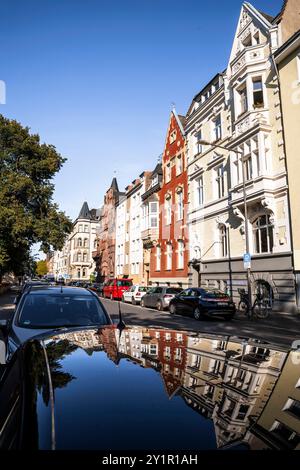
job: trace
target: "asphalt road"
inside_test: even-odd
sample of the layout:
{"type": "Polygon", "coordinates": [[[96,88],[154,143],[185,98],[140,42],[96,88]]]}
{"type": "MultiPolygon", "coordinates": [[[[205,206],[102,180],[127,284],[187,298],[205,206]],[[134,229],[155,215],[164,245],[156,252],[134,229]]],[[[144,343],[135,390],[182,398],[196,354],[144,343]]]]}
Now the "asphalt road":
{"type": "MultiPolygon", "coordinates": [[[[193,318],[181,315],[170,315],[169,311],[161,312],[154,310],[120,302],[123,321],[128,325],[155,326],[216,334],[233,335],[250,338],[256,338],[276,344],[289,347],[295,340],[300,339],[300,317],[284,314],[272,313],[272,316],[266,320],[249,320],[237,314],[236,318],[230,321],[226,321],[221,318],[208,318],[203,320],[197,321],[193,318]]],[[[105,299],[101,299],[114,321],[118,318],[118,302],[105,299]]]]}
{"type": "MultiPolygon", "coordinates": [[[[190,331],[205,332],[214,334],[233,335],[250,338],[256,338],[273,343],[276,345],[289,346],[296,340],[300,340],[300,315],[296,316],[275,313],[273,312],[270,318],[266,320],[256,320],[250,321],[238,314],[232,321],[226,321],[221,318],[208,319],[197,321],[192,318],[178,315],[170,315],[169,312],[159,312],[153,309],[143,308],[120,302],[123,319],[127,325],[138,325],[150,327],[155,326],[185,330],[190,331]]],[[[14,309],[13,300],[15,295],[13,292],[0,296],[0,319],[8,319],[12,314],[14,309]]],[[[105,299],[101,299],[114,321],[118,319],[118,302],[105,299]]]]}

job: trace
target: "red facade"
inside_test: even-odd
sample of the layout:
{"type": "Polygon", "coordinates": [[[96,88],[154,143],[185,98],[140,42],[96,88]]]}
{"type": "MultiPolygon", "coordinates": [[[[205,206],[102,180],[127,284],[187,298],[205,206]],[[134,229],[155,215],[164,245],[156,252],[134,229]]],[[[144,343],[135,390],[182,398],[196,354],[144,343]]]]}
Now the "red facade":
{"type": "Polygon", "coordinates": [[[150,278],[153,283],[175,285],[179,284],[184,286],[187,282],[188,274],[188,234],[187,219],[188,197],[187,162],[186,163],[184,126],[184,117],[177,115],[175,111],[172,111],[162,160],[163,178],[162,188],[159,192],[160,211],[159,232],[159,236],[156,247],[152,247],[150,269],[150,278]]]}

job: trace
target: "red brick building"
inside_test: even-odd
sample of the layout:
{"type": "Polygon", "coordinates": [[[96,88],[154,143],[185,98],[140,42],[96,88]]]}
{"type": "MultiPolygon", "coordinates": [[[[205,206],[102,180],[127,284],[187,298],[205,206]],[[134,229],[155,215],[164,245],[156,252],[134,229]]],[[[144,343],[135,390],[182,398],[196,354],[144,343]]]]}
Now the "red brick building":
{"type": "Polygon", "coordinates": [[[162,158],[163,181],[162,186],[159,192],[160,214],[159,227],[159,236],[155,247],[153,247],[151,252],[150,275],[150,280],[152,284],[188,287],[188,231],[187,222],[188,190],[187,167],[185,147],[185,135],[184,131],[185,117],[177,115],[174,109],[171,113],[164,151],[162,158]]]}

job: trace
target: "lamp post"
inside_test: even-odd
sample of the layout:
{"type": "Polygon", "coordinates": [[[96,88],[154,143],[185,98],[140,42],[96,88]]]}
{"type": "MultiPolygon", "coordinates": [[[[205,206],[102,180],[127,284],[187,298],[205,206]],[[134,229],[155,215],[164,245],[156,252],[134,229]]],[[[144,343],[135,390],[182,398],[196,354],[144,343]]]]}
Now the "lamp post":
{"type": "MultiPolygon", "coordinates": [[[[250,246],[248,228],[248,212],[247,203],[246,184],[245,171],[244,156],[243,152],[236,150],[234,152],[242,157],[242,168],[243,190],[243,203],[244,207],[245,227],[245,235],[246,253],[249,254],[250,250],[250,246]]],[[[249,307],[251,308],[252,303],[251,284],[251,268],[248,263],[247,272],[247,277],[248,297],[249,307]]],[[[214,148],[219,148],[228,151],[230,150],[227,147],[209,142],[205,140],[198,140],[199,144],[204,145],[212,146],[214,148]]]]}

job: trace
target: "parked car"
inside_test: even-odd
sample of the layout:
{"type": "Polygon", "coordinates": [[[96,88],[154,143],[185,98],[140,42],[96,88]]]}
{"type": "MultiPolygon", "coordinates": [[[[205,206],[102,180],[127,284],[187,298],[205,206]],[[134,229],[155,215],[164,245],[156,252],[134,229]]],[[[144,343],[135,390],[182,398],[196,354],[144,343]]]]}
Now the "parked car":
{"type": "Polygon", "coordinates": [[[179,288],[160,286],[150,289],[143,297],[141,301],[141,307],[150,307],[155,308],[160,311],[161,311],[169,307],[169,302],[173,299],[175,295],[179,294],[183,290],[179,288]]]}
{"type": "Polygon", "coordinates": [[[103,294],[103,283],[94,283],[88,288],[91,290],[95,292],[100,296],[103,294]]]}
{"type": "Polygon", "coordinates": [[[134,285],[128,290],[123,293],[122,297],[122,301],[131,303],[135,305],[140,303],[143,296],[149,291],[149,287],[138,285],[134,285]]]}
{"type": "Polygon", "coordinates": [[[183,291],[172,299],[169,306],[169,310],[171,314],[181,314],[192,315],[195,319],[199,320],[206,315],[211,316],[221,316],[230,321],[234,316],[236,311],[236,307],[234,303],[227,294],[219,290],[214,289],[194,288],[190,288],[183,291]]]}
{"type": "Polygon", "coordinates": [[[58,286],[54,287],[34,286],[24,292],[19,302],[11,319],[5,323],[2,321],[2,329],[9,341],[12,351],[27,340],[37,335],[50,330],[64,329],[76,326],[81,327],[93,325],[106,325],[112,323],[109,315],[98,297],[94,292],[81,288],[58,286]]]}
{"type": "Polygon", "coordinates": [[[104,284],[103,291],[103,295],[105,298],[109,298],[112,300],[121,300],[122,298],[123,293],[131,288],[133,284],[131,279],[124,278],[120,279],[116,278],[108,281],[104,284]]]}
{"type": "MultiPolygon", "coordinates": [[[[98,328],[88,327],[46,333],[29,340],[5,363],[0,363],[0,449],[33,451],[38,450],[91,450],[120,455],[117,451],[146,451],[150,454],[162,455],[162,451],[183,452],[192,458],[191,463],[195,464],[195,453],[199,450],[242,449],[241,439],[248,443],[247,449],[289,450],[299,448],[299,433],[295,417],[292,429],[285,427],[277,432],[265,425],[262,436],[260,423],[265,413],[265,402],[269,406],[267,417],[278,415],[278,397],[283,405],[289,398],[289,393],[299,377],[299,363],[295,360],[297,352],[287,360],[287,349],[251,339],[242,338],[159,328],[146,329],[137,325],[116,331],[115,326],[109,325],[98,328]],[[173,378],[165,373],[167,355],[174,355],[174,364],[181,375],[173,378]],[[240,384],[257,383],[257,372],[262,379],[255,393],[244,392],[240,384]],[[136,355],[143,349],[147,367],[141,367],[136,355]],[[243,379],[236,380],[230,373],[234,367],[243,374],[243,379]],[[129,338],[135,339],[126,346],[126,355],[119,349],[119,342],[126,344],[129,338]],[[250,414],[254,403],[258,412],[250,414]]],[[[294,406],[293,410],[296,417],[298,408],[294,406]]],[[[73,455],[67,454],[68,462],[73,455]]],[[[78,453],[73,457],[78,460],[78,453]]],[[[61,453],[56,456],[61,460],[61,453]]]]}

